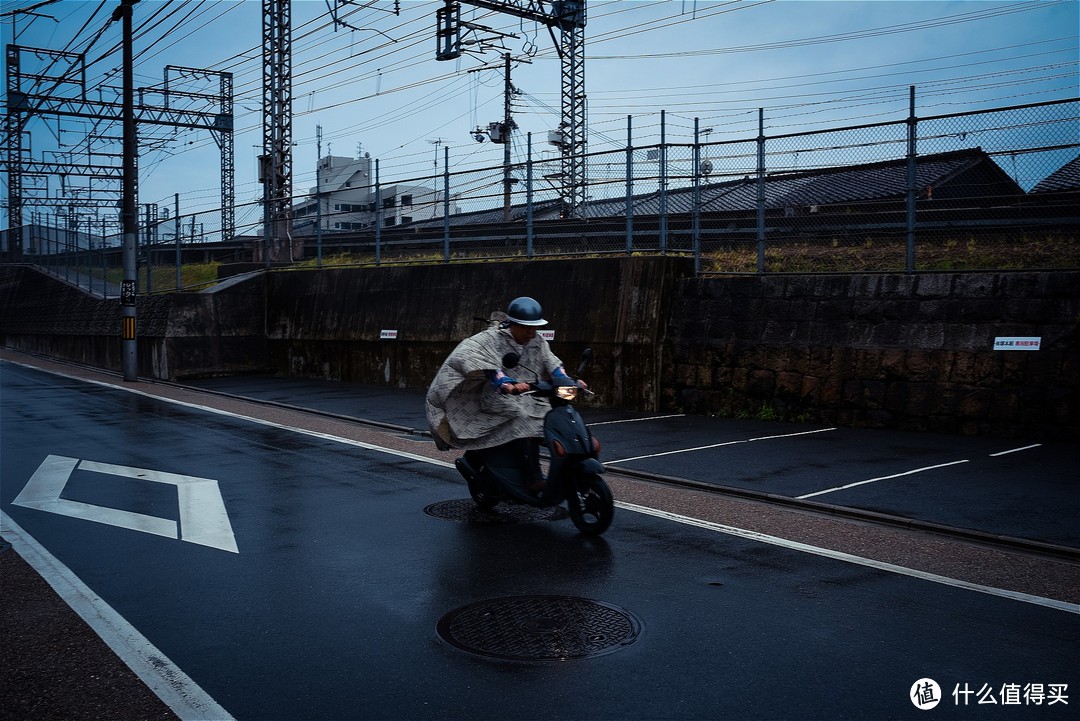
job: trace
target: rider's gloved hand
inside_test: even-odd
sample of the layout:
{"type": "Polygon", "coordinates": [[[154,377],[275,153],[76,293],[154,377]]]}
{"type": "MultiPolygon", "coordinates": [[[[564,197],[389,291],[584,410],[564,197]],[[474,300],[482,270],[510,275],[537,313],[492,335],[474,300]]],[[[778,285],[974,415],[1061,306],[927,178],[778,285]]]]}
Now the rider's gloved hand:
{"type": "Polygon", "coordinates": [[[563,367],[559,366],[552,371],[552,378],[557,384],[566,385],[576,384],[580,389],[588,389],[588,384],[584,381],[580,379],[575,380],[568,375],[563,367]]]}
{"type": "Polygon", "coordinates": [[[500,385],[500,391],[505,394],[517,394],[525,392],[529,390],[529,384],[521,382],[517,382],[513,383],[504,383],[500,385]]]}

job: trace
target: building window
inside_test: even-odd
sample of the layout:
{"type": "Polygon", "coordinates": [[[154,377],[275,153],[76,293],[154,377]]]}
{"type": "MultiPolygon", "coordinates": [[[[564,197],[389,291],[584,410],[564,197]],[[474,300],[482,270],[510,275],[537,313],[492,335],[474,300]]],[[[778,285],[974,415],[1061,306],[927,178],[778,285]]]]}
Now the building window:
{"type": "Polygon", "coordinates": [[[411,223],[414,219],[410,216],[401,216],[400,221],[403,224],[411,223]]]}
{"type": "Polygon", "coordinates": [[[413,202],[412,194],[401,195],[401,206],[412,206],[413,202]]]}
{"type": "Polygon", "coordinates": [[[383,199],[383,208],[391,208],[395,207],[395,197],[391,196],[390,197],[383,199]]]}

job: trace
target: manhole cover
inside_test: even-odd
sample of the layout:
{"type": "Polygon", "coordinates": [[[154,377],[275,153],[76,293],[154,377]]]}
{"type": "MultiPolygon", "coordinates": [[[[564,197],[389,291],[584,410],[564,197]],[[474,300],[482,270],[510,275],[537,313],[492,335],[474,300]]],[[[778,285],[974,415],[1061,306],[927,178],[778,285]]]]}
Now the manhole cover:
{"type": "Polygon", "coordinates": [[[436,518],[471,524],[493,524],[524,523],[561,520],[568,517],[567,510],[558,506],[543,508],[513,504],[500,504],[490,511],[481,510],[472,499],[460,499],[435,503],[425,508],[425,513],[436,518]]]}
{"type": "Polygon", "coordinates": [[[583,598],[556,596],[520,596],[487,600],[464,606],[445,615],[437,624],[437,632],[442,639],[461,650],[491,658],[516,661],[560,661],[590,658],[613,652],[633,643],[640,634],[641,624],[631,613],[612,605],[583,598]]]}

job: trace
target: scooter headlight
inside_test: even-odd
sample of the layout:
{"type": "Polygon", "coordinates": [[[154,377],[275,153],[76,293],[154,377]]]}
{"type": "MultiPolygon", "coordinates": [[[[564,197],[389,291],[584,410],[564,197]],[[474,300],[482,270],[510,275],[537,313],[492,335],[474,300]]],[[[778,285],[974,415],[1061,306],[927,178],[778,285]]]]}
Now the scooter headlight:
{"type": "Polygon", "coordinates": [[[563,400],[571,401],[576,399],[578,395],[578,386],[559,386],[556,390],[557,397],[563,400]]]}

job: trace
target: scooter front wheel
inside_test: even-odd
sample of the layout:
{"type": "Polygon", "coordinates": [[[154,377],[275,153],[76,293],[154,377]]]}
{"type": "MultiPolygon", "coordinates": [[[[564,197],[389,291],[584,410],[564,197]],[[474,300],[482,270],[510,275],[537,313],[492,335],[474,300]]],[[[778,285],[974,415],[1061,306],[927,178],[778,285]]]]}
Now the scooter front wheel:
{"type": "Polygon", "coordinates": [[[596,474],[586,473],[577,478],[568,499],[568,508],[571,519],[576,527],[583,533],[589,535],[598,535],[606,531],[613,521],[614,505],[612,493],[603,478],[596,474]]]}

